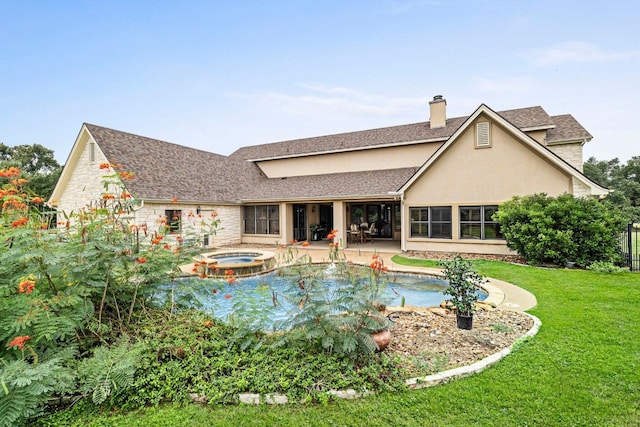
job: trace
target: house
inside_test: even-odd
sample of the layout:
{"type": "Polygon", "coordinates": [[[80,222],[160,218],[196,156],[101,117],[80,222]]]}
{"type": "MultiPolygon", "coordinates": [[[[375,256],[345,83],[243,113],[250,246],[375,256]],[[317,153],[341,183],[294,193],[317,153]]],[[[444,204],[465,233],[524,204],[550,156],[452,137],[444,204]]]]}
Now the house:
{"type": "Polygon", "coordinates": [[[213,211],[219,215],[223,229],[215,236],[202,236],[205,245],[218,246],[243,243],[262,244],[283,244],[293,240],[305,240],[326,235],[327,230],[338,229],[336,240],[344,247],[351,245],[349,231],[352,224],[368,223],[375,239],[393,240],[403,250],[457,252],[506,255],[510,253],[492,216],[499,204],[516,196],[543,192],[553,196],[568,192],[578,196],[605,196],[609,191],[588,179],[582,172],[582,145],[593,138],[571,115],[550,116],[539,106],[497,112],[483,104],[466,117],[446,118],[446,99],[436,96],[430,103],[430,120],[419,123],[243,147],[228,157],[90,124],[83,124],[50,201],[61,211],[73,211],[101,197],[103,172],[98,166],[102,163],[121,164],[124,170],[135,172],[135,179],[126,183],[127,190],[140,202],[135,221],[154,225],[158,218],[213,211]]]}

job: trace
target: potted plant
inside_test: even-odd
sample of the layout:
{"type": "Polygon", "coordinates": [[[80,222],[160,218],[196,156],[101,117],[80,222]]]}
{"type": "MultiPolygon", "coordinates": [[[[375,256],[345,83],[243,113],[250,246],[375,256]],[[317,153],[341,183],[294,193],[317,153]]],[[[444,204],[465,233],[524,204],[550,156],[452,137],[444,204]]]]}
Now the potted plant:
{"type": "Polygon", "coordinates": [[[484,283],[486,283],[486,279],[478,274],[474,269],[470,261],[463,259],[459,254],[449,261],[443,261],[440,263],[444,268],[443,272],[445,277],[449,283],[449,287],[442,292],[451,297],[450,302],[456,308],[457,328],[471,330],[473,325],[473,315],[476,310],[477,294],[478,288],[484,283]]]}
{"type": "Polygon", "coordinates": [[[312,240],[314,241],[318,241],[319,239],[319,237],[317,231],[319,227],[319,225],[317,224],[311,224],[310,227],[310,231],[312,236],[312,240]]]}

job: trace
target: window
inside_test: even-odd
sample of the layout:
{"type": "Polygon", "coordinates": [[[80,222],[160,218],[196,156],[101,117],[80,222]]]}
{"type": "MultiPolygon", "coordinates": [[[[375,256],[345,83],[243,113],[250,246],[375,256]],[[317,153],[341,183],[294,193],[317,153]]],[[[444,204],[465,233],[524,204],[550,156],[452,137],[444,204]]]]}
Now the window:
{"type": "Polygon", "coordinates": [[[165,210],[165,214],[167,222],[168,230],[169,233],[176,233],[180,232],[181,228],[181,220],[182,214],[181,210],[165,210]]]}
{"type": "Polygon", "coordinates": [[[279,234],[279,205],[253,205],[244,207],[244,234],[279,234]]]}
{"type": "Polygon", "coordinates": [[[490,122],[481,122],[476,124],[476,147],[480,148],[487,147],[491,147],[490,136],[490,122]]]}
{"type": "Polygon", "coordinates": [[[451,207],[416,207],[410,209],[410,223],[411,237],[438,238],[444,238],[449,239],[452,237],[451,224],[451,207]]]}
{"type": "Polygon", "coordinates": [[[468,206],[460,208],[460,238],[465,239],[502,239],[503,236],[499,228],[499,224],[492,219],[493,214],[497,212],[498,206],[468,206]]]}

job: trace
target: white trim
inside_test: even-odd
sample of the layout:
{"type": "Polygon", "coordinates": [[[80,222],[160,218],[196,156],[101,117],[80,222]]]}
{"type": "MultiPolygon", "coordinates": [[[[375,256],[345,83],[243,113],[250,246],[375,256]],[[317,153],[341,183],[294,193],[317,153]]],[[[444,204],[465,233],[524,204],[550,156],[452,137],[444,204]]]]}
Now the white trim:
{"type": "Polygon", "coordinates": [[[546,125],[530,127],[521,128],[520,130],[521,130],[524,132],[528,132],[542,130],[555,129],[556,127],[556,125],[554,124],[552,125],[546,125]]]}

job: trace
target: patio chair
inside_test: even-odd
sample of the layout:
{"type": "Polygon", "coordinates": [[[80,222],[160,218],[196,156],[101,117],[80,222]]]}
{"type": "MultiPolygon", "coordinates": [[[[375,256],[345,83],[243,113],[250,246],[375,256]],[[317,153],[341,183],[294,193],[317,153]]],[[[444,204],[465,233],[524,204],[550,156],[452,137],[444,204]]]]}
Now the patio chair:
{"type": "Polygon", "coordinates": [[[348,238],[350,243],[355,243],[360,237],[360,232],[359,228],[357,224],[353,223],[352,225],[351,223],[350,229],[348,232],[348,238]]]}
{"type": "Polygon", "coordinates": [[[373,243],[374,241],[373,236],[376,232],[375,223],[372,222],[368,229],[363,230],[364,243],[369,241],[373,243]]]}

